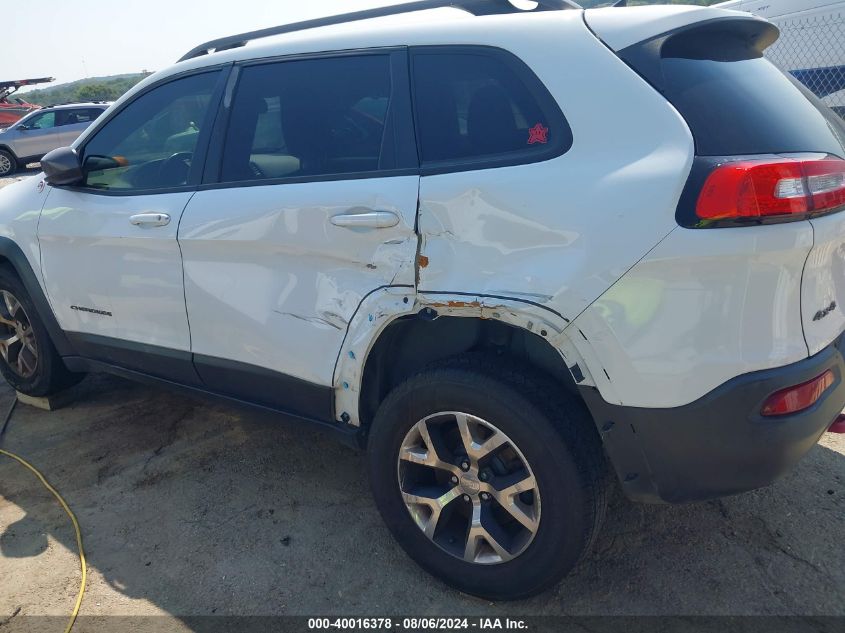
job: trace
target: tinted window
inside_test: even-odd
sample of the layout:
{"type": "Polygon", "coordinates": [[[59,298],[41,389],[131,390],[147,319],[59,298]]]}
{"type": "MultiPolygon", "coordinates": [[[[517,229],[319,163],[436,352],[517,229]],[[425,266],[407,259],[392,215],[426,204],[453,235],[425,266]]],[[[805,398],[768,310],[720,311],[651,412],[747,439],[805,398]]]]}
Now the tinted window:
{"type": "Polygon", "coordinates": [[[196,75],[173,81],[151,90],[133,101],[100,129],[84,147],[84,160],[87,185],[94,188],[112,190],[146,190],[186,185],[201,130],[208,124],[210,106],[219,72],[196,75]]]}
{"type": "Polygon", "coordinates": [[[26,121],[24,125],[29,129],[49,129],[55,127],[56,123],[56,112],[48,112],[37,115],[26,121]]]}
{"type": "Polygon", "coordinates": [[[539,81],[524,64],[503,53],[455,52],[418,49],[413,55],[413,76],[418,135],[423,162],[447,161],[507,157],[528,162],[564,152],[571,144],[571,132],[557,105],[539,81]]]}
{"type": "Polygon", "coordinates": [[[745,41],[731,37],[714,38],[709,32],[670,39],[663,47],[662,62],[665,94],[687,121],[695,138],[697,153],[703,156],[711,156],[814,151],[842,155],[844,149],[837,137],[839,125],[820,103],[812,101],[788,78],[745,41]]]}
{"type": "Polygon", "coordinates": [[[221,179],[226,182],[297,177],[309,177],[368,172],[389,168],[382,156],[391,85],[389,57],[384,54],[290,61],[246,67],[242,71],[233,104],[222,163],[221,179]]]}
{"type": "Polygon", "coordinates": [[[90,108],[83,108],[81,109],[63,110],[57,111],[56,126],[74,125],[84,123],[89,123],[95,120],[103,111],[98,109],[90,108]]]}

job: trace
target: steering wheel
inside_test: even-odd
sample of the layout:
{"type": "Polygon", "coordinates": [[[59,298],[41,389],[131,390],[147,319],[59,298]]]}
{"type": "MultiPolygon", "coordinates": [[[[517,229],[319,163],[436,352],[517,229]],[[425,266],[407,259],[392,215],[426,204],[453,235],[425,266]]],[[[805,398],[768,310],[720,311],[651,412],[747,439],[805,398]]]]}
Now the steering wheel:
{"type": "Polygon", "coordinates": [[[177,152],[172,155],[161,163],[159,170],[159,176],[161,181],[164,186],[171,186],[186,183],[188,178],[192,162],[193,152],[177,152]]]}

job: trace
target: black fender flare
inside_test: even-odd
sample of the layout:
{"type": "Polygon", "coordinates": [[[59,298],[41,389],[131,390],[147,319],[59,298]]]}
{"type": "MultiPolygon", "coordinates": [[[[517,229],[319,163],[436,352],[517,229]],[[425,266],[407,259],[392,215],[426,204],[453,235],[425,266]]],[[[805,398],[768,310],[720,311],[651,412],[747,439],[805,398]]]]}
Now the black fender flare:
{"type": "Polygon", "coordinates": [[[41,286],[25,255],[19,245],[7,237],[0,237],[0,258],[5,259],[21,280],[31,299],[59,355],[64,357],[74,355],[75,351],[64,332],[59,325],[41,286]]]}

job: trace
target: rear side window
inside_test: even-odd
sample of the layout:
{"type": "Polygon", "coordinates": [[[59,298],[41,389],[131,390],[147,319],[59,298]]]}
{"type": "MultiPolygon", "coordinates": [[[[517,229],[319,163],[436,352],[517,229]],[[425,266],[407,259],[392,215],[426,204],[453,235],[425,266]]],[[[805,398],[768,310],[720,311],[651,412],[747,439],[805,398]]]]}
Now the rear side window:
{"type": "Polygon", "coordinates": [[[246,67],[242,70],[233,103],[222,162],[221,181],[227,182],[336,176],[373,172],[393,167],[392,155],[383,151],[391,93],[390,56],[385,54],[294,60],[246,67]]]}
{"type": "Polygon", "coordinates": [[[841,124],[827,108],[808,96],[770,62],[746,39],[702,30],[673,37],[662,46],[661,61],[664,94],[686,120],[694,136],[698,156],[714,156],[795,152],[825,152],[841,156],[843,152],[841,124]]]}
{"type": "Polygon", "coordinates": [[[75,125],[82,123],[89,123],[95,120],[103,111],[97,109],[88,108],[84,109],[78,109],[57,111],[57,126],[75,125]]]}
{"type": "Polygon", "coordinates": [[[540,81],[525,64],[504,51],[479,47],[424,47],[412,50],[413,91],[418,141],[423,165],[463,165],[467,168],[536,162],[562,154],[572,146],[571,131],[558,105],[540,81]]]}

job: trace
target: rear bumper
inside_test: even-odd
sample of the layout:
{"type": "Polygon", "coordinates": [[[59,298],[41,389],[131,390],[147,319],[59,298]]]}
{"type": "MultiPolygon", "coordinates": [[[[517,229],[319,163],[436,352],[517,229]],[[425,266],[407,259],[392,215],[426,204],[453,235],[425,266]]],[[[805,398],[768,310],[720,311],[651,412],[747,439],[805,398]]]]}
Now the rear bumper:
{"type": "Polygon", "coordinates": [[[787,472],[815,445],[845,407],[845,335],[841,335],[836,342],[810,358],[788,366],[746,374],[732,379],[692,404],[668,409],[635,408],[607,404],[594,388],[582,388],[582,393],[603,438],[605,447],[627,495],[633,500],[652,503],[694,501],[740,493],[768,485],[787,472]],[[828,370],[834,371],[836,382],[812,408],[794,415],[763,419],[758,412],[768,396],[781,389],[808,381],[828,370]]]}

